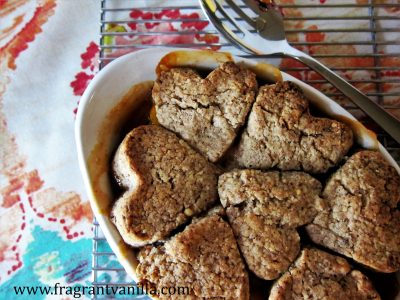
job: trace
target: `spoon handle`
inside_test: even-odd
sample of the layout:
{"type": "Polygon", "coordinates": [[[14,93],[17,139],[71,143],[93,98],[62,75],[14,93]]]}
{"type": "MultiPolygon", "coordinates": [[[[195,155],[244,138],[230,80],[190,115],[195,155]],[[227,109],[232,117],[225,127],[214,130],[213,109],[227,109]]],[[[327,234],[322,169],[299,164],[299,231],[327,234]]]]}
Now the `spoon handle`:
{"type": "Polygon", "coordinates": [[[400,121],[386,111],[380,106],[365,95],[360,91],[317,60],[306,54],[296,49],[291,47],[290,51],[286,52],[285,55],[293,58],[303,63],[318,73],[322,76],[345,95],[390,135],[400,144],[400,121]]]}

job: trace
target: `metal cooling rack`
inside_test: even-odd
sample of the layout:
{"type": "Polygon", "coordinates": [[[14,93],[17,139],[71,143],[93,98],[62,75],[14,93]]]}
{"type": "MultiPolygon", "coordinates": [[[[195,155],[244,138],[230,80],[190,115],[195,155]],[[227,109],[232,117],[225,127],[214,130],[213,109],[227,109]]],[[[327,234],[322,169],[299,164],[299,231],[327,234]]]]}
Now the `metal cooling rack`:
{"type": "MultiPolygon", "coordinates": [[[[333,51],[328,54],[311,54],[322,61],[344,77],[348,71],[362,72],[369,74],[368,78],[354,76],[350,82],[362,89],[367,85],[370,87],[366,94],[390,111],[400,116],[400,45],[400,4],[393,1],[376,0],[364,1],[365,4],[359,4],[354,0],[323,1],[311,0],[298,0],[293,4],[285,4],[293,1],[277,1],[285,11],[285,22],[288,38],[294,46],[299,47],[306,52],[316,46],[337,48],[337,52],[333,51]],[[307,38],[311,34],[339,37],[340,41],[317,41],[307,38]],[[351,64],[361,58],[369,58],[369,64],[362,66],[351,64]],[[295,27],[303,21],[317,25],[304,28],[295,27]],[[390,92],[385,91],[385,86],[390,84],[393,88],[390,92]],[[351,51],[353,46],[359,47],[360,52],[351,51]],[[397,63],[387,63],[398,58],[397,63]],[[347,13],[356,9],[356,14],[347,13]],[[353,38],[353,33],[357,33],[357,39],[353,38]],[[342,26],[343,22],[350,25],[342,26]],[[301,15],[295,13],[301,11],[301,15]]],[[[122,53],[152,47],[170,47],[193,48],[210,47],[255,59],[266,59],[271,63],[279,63],[280,57],[265,57],[246,55],[235,48],[221,37],[216,41],[186,41],[182,42],[179,38],[168,44],[152,44],[158,36],[182,37],[196,34],[188,29],[173,31],[168,29],[172,25],[207,21],[196,1],[184,0],[161,1],[157,0],[130,1],[124,0],[101,0],[100,68],[122,53]],[[137,19],[130,17],[131,11],[142,10],[156,14],[166,9],[173,10],[179,9],[182,15],[176,19],[160,19],[151,18],[151,14],[137,19]],[[142,30],[147,23],[150,28],[157,23],[165,25],[163,32],[156,29],[142,30]],[[131,42],[117,45],[114,38],[131,38],[131,42]],[[151,43],[143,42],[147,38],[155,38],[151,43]],[[149,3],[157,5],[149,8],[149,3]],[[144,38],[138,41],[135,37],[144,38]]],[[[109,247],[96,221],[94,221],[93,256],[92,273],[94,286],[131,286],[132,282],[109,247]]],[[[302,80],[313,86],[319,87],[327,95],[336,100],[364,122],[378,132],[378,138],[398,162],[400,162],[400,145],[380,130],[343,96],[324,80],[310,76],[312,79],[302,80]]],[[[307,67],[288,63],[282,70],[295,76],[299,74],[312,74],[307,67]]],[[[210,25],[195,33],[208,36],[218,36],[218,32],[210,25]]],[[[95,296],[94,299],[112,299],[109,297],[95,296]]]]}

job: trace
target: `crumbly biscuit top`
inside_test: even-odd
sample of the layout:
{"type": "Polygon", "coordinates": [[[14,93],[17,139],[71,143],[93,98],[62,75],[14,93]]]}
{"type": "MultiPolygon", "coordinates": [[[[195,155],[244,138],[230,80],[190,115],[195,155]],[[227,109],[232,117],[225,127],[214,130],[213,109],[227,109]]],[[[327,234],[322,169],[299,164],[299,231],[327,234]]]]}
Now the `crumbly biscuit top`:
{"type": "Polygon", "coordinates": [[[346,299],[359,300],[376,300],[381,299],[372,284],[367,277],[357,270],[353,270],[346,260],[340,257],[332,255],[320,250],[307,248],[302,250],[302,253],[290,269],[279,280],[275,282],[272,288],[269,300],[292,300],[315,299],[338,300],[346,299]]]}
{"type": "Polygon", "coordinates": [[[257,83],[255,74],[248,70],[240,67],[232,62],[227,62],[222,64],[205,78],[201,78],[195,70],[187,68],[175,68],[161,73],[153,88],[153,96],[156,106],[157,118],[161,125],[175,132],[211,161],[215,162],[224,154],[233,141],[240,126],[244,124],[247,115],[255,98],[257,83]]]}
{"type": "Polygon", "coordinates": [[[275,171],[265,172],[257,170],[246,169],[225,173],[219,177],[218,184],[218,191],[222,205],[225,207],[232,206],[239,206],[241,211],[249,212],[263,216],[267,219],[267,223],[271,225],[289,228],[295,228],[309,222],[316,213],[318,209],[322,209],[323,204],[319,196],[322,187],[320,182],[308,174],[301,172],[281,172],[275,171]]]}
{"type": "Polygon", "coordinates": [[[315,242],[330,248],[378,271],[385,272],[394,272],[400,269],[400,177],[396,170],[385,160],[379,152],[365,150],[354,154],[329,180],[324,190],[323,195],[328,206],[328,210],[321,212],[307,228],[308,233],[315,242]]]}
{"type": "Polygon", "coordinates": [[[322,202],[319,196],[321,189],[321,184],[315,179],[309,175],[301,172],[265,172],[254,170],[240,170],[223,174],[219,177],[218,190],[222,204],[226,207],[226,212],[242,253],[249,267],[257,276],[266,280],[276,279],[285,271],[297,256],[300,250],[300,238],[296,228],[312,221],[318,210],[322,209],[322,202]]]}
{"type": "Polygon", "coordinates": [[[231,229],[228,224],[216,215],[205,218],[188,226],[184,231],[178,234],[161,246],[153,247],[148,246],[142,249],[139,254],[139,264],[137,270],[141,283],[158,287],[167,286],[185,286],[190,288],[190,294],[173,299],[221,299],[242,300],[249,299],[249,287],[248,276],[239,252],[231,229]]]}
{"type": "Polygon", "coordinates": [[[157,125],[147,125],[138,127],[131,131],[124,140],[117,151],[114,161],[114,169],[117,179],[127,190],[114,206],[112,214],[114,221],[119,229],[124,231],[124,240],[134,246],[154,242],[167,237],[170,232],[180,225],[186,222],[192,217],[209,208],[217,199],[217,180],[220,170],[191,148],[186,143],[171,132],[157,125]]]}
{"type": "Polygon", "coordinates": [[[255,103],[251,111],[247,125],[242,135],[239,145],[233,152],[232,157],[240,167],[266,169],[276,167],[283,170],[302,170],[313,173],[322,173],[338,163],[352,146],[353,140],[352,130],[345,124],[335,120],[324,118],[318,118],[311,116],[308,109],[309,103],[300,88],[291,82],[287,81],[270,85],[262,86],[259,90],[255,103]]]}

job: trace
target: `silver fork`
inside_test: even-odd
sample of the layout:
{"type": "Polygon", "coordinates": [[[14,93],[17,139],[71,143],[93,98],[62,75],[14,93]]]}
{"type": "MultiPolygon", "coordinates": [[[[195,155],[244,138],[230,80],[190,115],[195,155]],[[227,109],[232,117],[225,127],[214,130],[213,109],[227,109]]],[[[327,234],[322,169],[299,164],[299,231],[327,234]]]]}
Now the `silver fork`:
{"type": "Polygon", "coordinates": [[[249,15],[238,5],[232,0],[199,0],[203,10],[219,32],[227,38],[230,42],[248,53],[262,55],[278,54],[293,58],[305,64],[322,76],[345,95],[360,108],[400,144],[400,121],[390,114],[360,91],[350,84],[324,65],[307,54],[289,45],[286,39],[285,34],[282,14],[273,6],[269,6],[268,9],[260,8],[259,3],[255,0],[241,0],[256,14],[255,18],[249,15]],[[226,6],[223,6],[223,1],[242,19],[249,24],[252,30],[250,31],[241,26],[226,6]]]}

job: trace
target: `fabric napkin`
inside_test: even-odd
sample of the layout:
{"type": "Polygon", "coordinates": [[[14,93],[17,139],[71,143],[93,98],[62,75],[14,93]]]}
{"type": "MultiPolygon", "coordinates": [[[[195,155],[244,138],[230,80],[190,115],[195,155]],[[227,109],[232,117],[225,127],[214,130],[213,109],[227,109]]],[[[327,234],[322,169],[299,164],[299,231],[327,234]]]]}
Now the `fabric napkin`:
{"type": "MultiPolygon", "coordinates": [[[[93,216],[84,189],[78,166],[74,138],[75,113],[79,99],[88,81],[97,71],[100,2],[92,0],[79,1],[75,0],[0,0],[0,192],[0,299],[19,299],[14,292],[14,287],[50,285],[58,283],[65,286],[78,284],[89,285],[91,272],[92,224],[93,216]]],[[[61,299],[56,296],[35,295],[29,299],[61,299]]],[[[24,299],[29,296],[18,296],[24,299]]]]}

